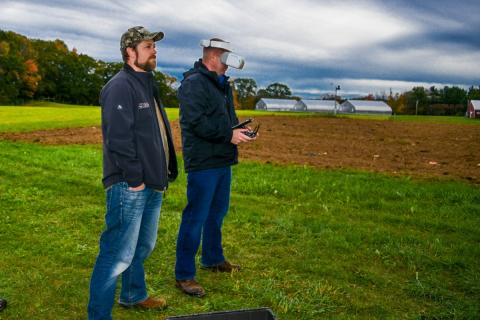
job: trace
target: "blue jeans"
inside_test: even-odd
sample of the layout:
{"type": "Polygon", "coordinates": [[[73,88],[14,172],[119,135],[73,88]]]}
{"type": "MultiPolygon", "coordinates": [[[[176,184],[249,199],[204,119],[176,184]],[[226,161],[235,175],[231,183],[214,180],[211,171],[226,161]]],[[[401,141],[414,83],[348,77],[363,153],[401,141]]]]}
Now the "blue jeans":
{"type": "Polygon", "coordinates": [[[145,281],[144,262],[153,250],[156,240],[162,200],[162,193],[147,187],[141,191],[130,191],[126,182],[122,182],[114,185],[107,190],[106,229],[100,237],[100,250],[93,271],[90,286],[90,296],[88,308],[88,315],[90,320],[112,319],[111,314],[115,297],[116,282],[119,275],[122,275],[122,285],[119,303],[126,305],[132,305],[143,301],[148,298],[145,281]]]}
{"type": "Polygon", "coordinates": [[[229,206],[231,179],[231,166],[227,167],[203,170],[188,173],[187,182],[187,205],[184,210],[177,240],[175,275],[177,280],[186,280],[193,279],[196,273],[195,262],[195,257],[202,237],[202,252],[201,263],[205,266],[212,266],[220,263],[225,260],[221,243],[222,239],[221,229],[224,218],[228,210],[229,206]]]}

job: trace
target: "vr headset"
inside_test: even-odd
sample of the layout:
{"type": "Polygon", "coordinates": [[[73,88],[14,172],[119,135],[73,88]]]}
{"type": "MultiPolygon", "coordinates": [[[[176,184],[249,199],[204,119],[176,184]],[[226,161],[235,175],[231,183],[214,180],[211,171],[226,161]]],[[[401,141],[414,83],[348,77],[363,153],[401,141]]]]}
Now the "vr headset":
{"type": "Polygon", "coordinates": [[[243,57],[236,54],[232,53],[233,49],[230,43],[228,42],[216,40],[202,40],[199,44],[203,47],[212,47],[222,49],[228,51],[223,53],[220,57],[221,58],[221,62],[228,66],[238,69],[243,69],[245,63],[245,59],[243,57]]]}

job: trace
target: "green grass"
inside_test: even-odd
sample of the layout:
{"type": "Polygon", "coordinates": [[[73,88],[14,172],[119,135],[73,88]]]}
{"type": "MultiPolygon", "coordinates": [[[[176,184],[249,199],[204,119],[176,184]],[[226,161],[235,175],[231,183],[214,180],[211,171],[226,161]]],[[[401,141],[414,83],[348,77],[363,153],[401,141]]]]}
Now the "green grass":
{"type": "Polygon", "coordinates": [[[428,116],[422,115],[418,116],[412,115],[394,115],[390,116],[374,115],[343,115],[343,114],[338,116],[338,117],[354,119],[371,120],[387,120],[391,121],[414,122],[439,123],[442,124],[463,124],[480,125],[480,121],[477,119],[471,119],[461,116],[428,116]]]}
{"type": "Polygon", "coordinates": [[[100,125],[100,108],[96,107],[85,107],[73,106],[68,108],[55,106],[54,107],[8,106],[0,106],[0,132],[20,132],[72,127],[83,127],[100,125]]]}
{"type": "MultiPolygon", "coordinates": [[[[96,126],[100,126],[100,108],[96,106],[81,106],[62,104],[39,102],[33,102],[26,106],[0,106],[0,132],[23,132],[50,129],[96,126]]],[[[462,117],[430,116],[384,116],[362,115],[338,115],[339,118],[345,118],[371,120],[407,121],[437,123],[454,124],[480,124],[479,120],[462,117]]],[[[336,116],[320,113],[286,112],[274,112],[250,110],[237,110],[238,118],[267,116],[320,117],[334,117],[336,116]]],[[[178,114],[179,110],[175,108],[167,108],[167,113],[170,121],[178,119],[178,114]]]]}
{"type": "Polygon", "coordinates": [[[274,112],[268,111],[246,110],[237,110],[238,115],[243,117],[268,116],[282,116],[311,117],[338,118],[365,120],[395,121],[410,122],[420,122],[446,124],[463,124],[480,125],[480,121],[477,119],[471,119],[461,116],[426,116],[422,115],[418,116],[412,115],[375,115],[353,114],[340,114],[334,115],[330,113],[314,112],[274,112]]]}
{"type": "MultiPolygon", "coordinates": [[[[63,104],[39,102],[33,102],[23,106],[0,106],[0,132],[24,132],[48,129],[53,129],[79,127],[100,126],[100,108],[97,106],[83,106],[63,104]]],[[[303,116],[312,116],[312,113],[301,113],[287,112],[281,113],[247,110],[238,110],[238,116],[242,118],[272,115],[303,116]]],[[[166,109],[170,122],[179,118],[179,109],[175,108],[168,108],[166,109]]]]}
{"type": "MultiPolygon", "coordinates": [[[[169,190],[163,205],[157,247],[145,265],[150,293],[166,296],[171,306],[164,312],[143,312],[114,308],[114,319],[163,319],[167,316],[211,311],[261,307],[271,307],[281,320],[330,318],[347,319],[480,319],[480,189],[476,186],[455,182],[418,181],[360,172],[316,170],[302,167],[287,167],[246,162],[235,167],[230,211],[224,226],[224,245],[227,258],[244,266],[241,272],[230,275],[199,271],[198,279],[207,289],[207,297],[200,299],[184,296],[174,286],[175,242],[182,209],[185,204],[185,175],[181,175],[169,190]]],[[[0,141],[0,242],[2,256],[0,260],[0,295],[8,299],[10,306],[0,314],[0,319],[85,319],[89,280],[98,248],[98,240],[104,224],[104,195],[101,185],[101,149],[97,146],[46,146],[0,141]]]]}
{"type": "MultiPolygon", "coordinates": [[[[50,129],[96,126],[100,126],[101,116],[100,107],[96,106],[81,106],[50,103],[32,103],[32,105],[24,106],[0,106],[0,132],[23,132],[50,129]]],[[[170,120],[174,120],[178,118],[178,109],[168,108],[167,113],[170,120]]]]}

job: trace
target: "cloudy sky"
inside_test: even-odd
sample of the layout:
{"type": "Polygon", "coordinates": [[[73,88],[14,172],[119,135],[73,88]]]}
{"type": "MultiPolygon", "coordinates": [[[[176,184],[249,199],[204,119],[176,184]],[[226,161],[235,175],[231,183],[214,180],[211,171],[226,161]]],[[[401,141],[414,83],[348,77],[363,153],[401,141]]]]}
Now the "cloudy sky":
{"type": "Polygon", "coordinates": [[[480,0],[428,0],[422,1],[388,0],[331,1],[327,0],[246,0],[242,1],[216,0],[189,1],[185,0],[111,1],[77,0],[0,0],[0,29],[14,31],[32,38],[51,40],[58,38],[64,40],[70,48],[104,61],[120,61],[119,40],[122,33],[131,26],[142,25],[152,31],[162,30],[166,34],[165,39],[158,43],[158,69],[181,79],[181,75],[201,54],[199,40],[215,36],[231,41],[237,52],[246,58],[247,63],[243,71],[230,70],[233,77],[253,77],[261,88],[273,82],[286,83],[297,96],[314,97],[333,91],[335,85],[340,85],[342,95],[390,92],[390,88],[395,92],[407,91],[416,85],[431,86],[457,85],[467,87],[480,84],[480,17],[480,0]]]}

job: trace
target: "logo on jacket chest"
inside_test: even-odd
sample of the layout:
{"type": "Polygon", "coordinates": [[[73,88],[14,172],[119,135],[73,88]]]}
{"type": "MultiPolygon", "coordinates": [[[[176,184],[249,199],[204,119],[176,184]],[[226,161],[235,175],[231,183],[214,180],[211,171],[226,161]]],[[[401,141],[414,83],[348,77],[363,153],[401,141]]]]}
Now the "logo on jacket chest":
{"type": "Polygon", "coordinates": [[[139,110],[144,109],[150,108],[150,104],[147,102],[142,102],[138,104],[138,108],[139,110]]]}

